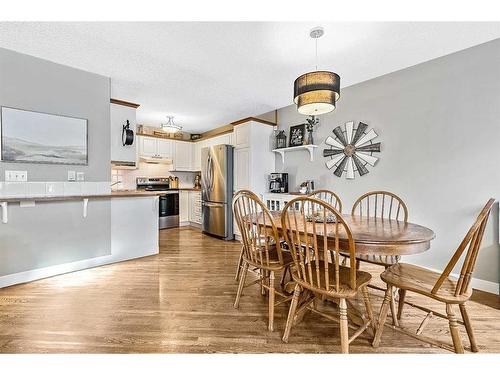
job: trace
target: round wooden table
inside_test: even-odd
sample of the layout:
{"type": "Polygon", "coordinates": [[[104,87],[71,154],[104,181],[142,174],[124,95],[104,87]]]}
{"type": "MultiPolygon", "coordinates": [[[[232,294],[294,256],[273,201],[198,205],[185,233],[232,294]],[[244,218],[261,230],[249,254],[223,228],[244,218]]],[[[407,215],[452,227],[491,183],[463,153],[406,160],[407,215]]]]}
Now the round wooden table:
{"type": "MultiPolygon", "coordinates": [[[[381,255],[399,255],[401,256],[422,253],[430,248],[430,241],[435,238],[434,232],[430,229],[420,225],[412,223],[406,223],[401,221],[363,216],[343,214],[343,218],[351,230],[355,245],[356,254],[381,255]]],[[[281,211],[272,211],[271,214],[274,224],[280,233],[282,232],[281,219],[281,211]]],[[[317,234],[322,234],[323,224],[316,226],[317,234]]],[[[342,246],[342,238],[345,238],[345,232],[340,231],[339,235],[342,246]]],[[[333,224],[327,224],[327,237],[329,232],[328,227],[332,228],[333,234],[333,224]]],[[[302,217],[297,214],[297,220],[301,226],[302,217]]],[[[263,220],[258,220],[260,225],[263,220]]],[[[312,225],[309,221],[306,225],[312,225]]],[[[270,222],[267,226],[271,226],[270,222]]]]}

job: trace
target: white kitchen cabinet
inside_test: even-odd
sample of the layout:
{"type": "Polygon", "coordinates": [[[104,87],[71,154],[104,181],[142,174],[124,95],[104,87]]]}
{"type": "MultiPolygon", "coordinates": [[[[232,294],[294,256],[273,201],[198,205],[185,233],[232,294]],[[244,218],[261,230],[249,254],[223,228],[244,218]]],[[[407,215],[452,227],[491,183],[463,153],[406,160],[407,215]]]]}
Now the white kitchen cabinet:
{"type": "Polygon", "coordinates": [[[234,192],[242,189],[251,189],[251,174],[250,176],[251,167],[250,148],[245,148],[241,149],[234,149],[234,192]]]}
{"type": "Polygon", "coordinates": [[[251,125],[247,123],[243,123],[245,124],[236,125],[234,128],[233,137],[234,143],[234,147],[237,148],[245,148],[250,146],[250,129],[251,125]]]}
{"type": "MultiPolygon", "coordinates": [[[[270,173],[274,172],[275,164],[275,156],[271,149],[271,144],[273,132],[273,127],[254,121],[249,121],[245,123],[235,126],[234,141],[234,192],[243,189],[248,189],[255,193],[260,197],[268,191],[269,177],[270,173]]],[[[239,239],[238,229],[235,222],[232,229],[239,239]]]]}
{"type": "Polygon", "coordinates": [[[139,156],[146,157],[153,157],[160,158],[158,157],[169,159],[173,158],[174,141],[172,140],[158,138],[146,136],[139,136],[139,156]]]}
{"type": "Polygon", "coordinates": [[[157,153],[160,157],[165,158],[173,158],[173,150],[174,142],[173,140],[169,140],[157,138],[157,153]]]}
{"type": "Polygon", "coordinates": [[[111,154],[111,162],[120,162],[133,163],[135,166],[137,155],[137,139],[134,139],[133,144],[124,146],[122,142],[122,134],[123,126],[127,124],[127,119],[129,122],[129,129],[136,132],[136,108],[110,103],[110,110],[111,154]]]}
{"type": "Polygon", "coordinates": [[[152,157],[157,156],[157,142],[156,138],[149,137],[143,136],[139,136],[139,152],[140,156],[152,157]]]}
{"type": "Polygon", "coordinates": [[[174,141],[174,148],[173,165],[174,163],[173,170],[176,171],[191,171],[195,170],[193,164],[193,143],[182,141],[174,141]]]}
{"type": "Polygon", "coordinates": [[[202,218],[201,197],[201,192],[197,191],[191,191],[189,192],[190,200],[190,220],[188,221],[201,225],[202,223],[202,218]]]}
{"type": "Polygon", "coordinates": [[[190,218],[190,201],[189,192],[187,191],[180,191],[179,194],[179,217],[180,225],[185,225],[189,224],[190,218]]]}
{"type": "Polygon", "coordinates": [[[195,142],[193,145],[193,170],[196,171],[200,171],[201,169],[201,148],[205,146],[205,141],[198,141],[200,142],[195,142]]]}

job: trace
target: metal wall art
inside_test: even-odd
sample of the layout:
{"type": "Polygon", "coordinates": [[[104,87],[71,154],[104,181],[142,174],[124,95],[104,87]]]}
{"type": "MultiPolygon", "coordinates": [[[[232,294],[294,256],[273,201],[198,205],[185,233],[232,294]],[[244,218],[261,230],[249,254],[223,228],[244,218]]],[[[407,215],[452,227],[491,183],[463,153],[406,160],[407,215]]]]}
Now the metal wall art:
{"type": "Polygon", "coordinates": [[[348,122],[343,126],[337,126],[333,131],[334,137],[330,136],[325,140],[325,144],[331,147],[323,149],[323,156],[329,158],[325,163],[328,169],[334,169],[333,174],[340,178],[344,172],[347,179],[354,179],[357,171],[361,177],[368,173],[367,165],[374,166],[379,159],[372,154],[380,151],[381,142],[375,143],[372,141],[379,135],[372,129],[368,131],[368,125],[361,122],[354,129],[354,122],[348,122]]]}

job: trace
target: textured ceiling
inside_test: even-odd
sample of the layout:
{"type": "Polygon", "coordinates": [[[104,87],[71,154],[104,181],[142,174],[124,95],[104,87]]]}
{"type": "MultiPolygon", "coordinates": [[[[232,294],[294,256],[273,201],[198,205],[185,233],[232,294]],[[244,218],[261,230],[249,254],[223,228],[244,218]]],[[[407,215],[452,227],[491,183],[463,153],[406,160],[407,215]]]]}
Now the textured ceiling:
{"type": "MultiPolygon", "coordinates": [[[[308,36],[309,30],[318,23],[255,23],[191,22],[134,23],[113,22],[107,23],[14,23],[0,22],[0,46],[74,67],[111,77],[112,97],[139,103],[138,122],[150,125],[159,125],[167,114],[174,115],[177,123],[187,131],[201,132],[247,116],[260,114],[291,104],[294,79],[300,74],[314,69],[314,43],[308,36]]],[[[320,23],[325,29],[325,34],[319,41],[319,68],[336,71],[341,77],[341,85],[344,87],[500,37],[500,23],[354,23],[320,23]]]]}

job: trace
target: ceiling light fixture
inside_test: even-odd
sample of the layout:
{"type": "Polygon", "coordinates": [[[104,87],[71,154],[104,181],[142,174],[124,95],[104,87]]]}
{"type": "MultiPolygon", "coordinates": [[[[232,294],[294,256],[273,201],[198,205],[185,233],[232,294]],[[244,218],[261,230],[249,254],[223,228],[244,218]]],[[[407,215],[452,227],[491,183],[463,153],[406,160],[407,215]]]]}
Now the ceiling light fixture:
{"type": "Polygon", "coordinates": [[[305,115],[310,115],[314,116],[324,114],[333,111],[340,96],[340,75],[329,71],[318,71],[318,40],[324,33],[323,27],[315,27],[310,32],[310,37],[315,39],[316,47],[316,70],[302,75],[297,78],[294,83],[294,101],[297,106],[298,112],[305,115]]]}
{"type": "Polygon", "coordinates": [[[161,125],[161,129],[166,132],[169,133],[177,133],[177,132],[182,130],[182,127],[174,123],[174,116],[167,116],[167,123],[162,123],[161,125]]]}

